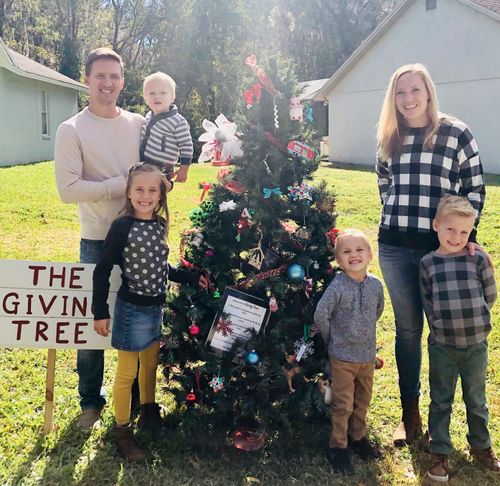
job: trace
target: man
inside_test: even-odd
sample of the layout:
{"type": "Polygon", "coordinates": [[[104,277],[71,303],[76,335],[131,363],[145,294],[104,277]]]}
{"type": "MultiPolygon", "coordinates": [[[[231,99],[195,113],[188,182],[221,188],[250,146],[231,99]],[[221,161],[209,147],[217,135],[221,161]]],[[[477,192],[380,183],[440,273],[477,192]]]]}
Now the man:
{"type": "MultiPolygon", "coordinates": [[[[124,86],[123,63],[120,56],[109,48],[98,48],[91,52],[87,58],[84,81],[89,88],[89,106],[60,125],[55,138],[55,172],[58,191],[62,202],[78,204],[81,228],[80,263],[97,263],[105,237],[112,222],[124,206],[127,175],[130,167],[139,160],[140,134],[144,120],[142,116],[125,111],[116,106],[117,99],[124,86]]],[[[78,350],[77,359],[81,413],[77,425],[83,430],[89,431],[99,420],[101,411],[106,402],[102,388],[104,364],[104,350],[78,350]]]]}

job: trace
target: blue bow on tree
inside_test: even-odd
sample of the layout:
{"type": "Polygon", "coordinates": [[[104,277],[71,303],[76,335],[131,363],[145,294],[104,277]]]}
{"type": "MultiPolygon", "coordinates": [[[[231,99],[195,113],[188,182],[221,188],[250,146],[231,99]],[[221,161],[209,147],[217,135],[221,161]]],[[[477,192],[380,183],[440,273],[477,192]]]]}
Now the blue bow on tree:
{"type": "Polygon", "coordinates": [[[273,188],[265,188],[264,186],[263,190],[264,198],[269,198],[274,194],[278,196],[279,196],[282,194],[281,190],[279,186],[277,186],[273,188]]]}

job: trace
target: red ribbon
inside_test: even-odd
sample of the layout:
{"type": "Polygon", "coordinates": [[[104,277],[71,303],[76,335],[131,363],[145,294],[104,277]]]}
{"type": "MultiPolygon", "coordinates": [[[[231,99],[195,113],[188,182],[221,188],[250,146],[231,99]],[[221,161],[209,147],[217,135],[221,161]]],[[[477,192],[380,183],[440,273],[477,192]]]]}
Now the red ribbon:
{"type": "Polygon", "coordinates": [[[326,233],[326,235],[330,241],[332,245],[335,245],[336,240],[338,235],[341,231],[340,229],[336,228],[332,228],[331,230],[326,233]]]}

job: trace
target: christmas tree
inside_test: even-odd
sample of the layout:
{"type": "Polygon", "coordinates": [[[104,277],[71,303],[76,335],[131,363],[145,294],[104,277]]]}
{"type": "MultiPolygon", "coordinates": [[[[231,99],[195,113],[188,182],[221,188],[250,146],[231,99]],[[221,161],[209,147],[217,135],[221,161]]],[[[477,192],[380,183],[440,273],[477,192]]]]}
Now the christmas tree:
{"type": "Polygon", "coordinates": [[[251,55],[246,60],[248,71],[244,94],[245,106],[236,126],[220,114],[215,123],[205,120],[206,133],[199,138],[205,143],[199,160],[214,160],[222,165],[228,158],[233,165],[221,168],[214,185],[202,184],[201,204],[190,212],[192,227],[183,234],[181,249],[181,265],[210,277],[211,287],[209,291],[188,288],[176,289],[169,296],[160,357],[169,388],[177,403],[177,414],[185,431],[199,426],[201,420],[241,424],[254,419],[265,429],[290,426],[290,417],[329,414],[317,381],[327,362],[326,350],[319,335],[314,335],[313,316],[316,304],[333,277],[332,259],[335,230],[334,196],[323,183],[309,184],[319,163],[311,141],[312,132],[303,119],[296,78],[290,65],[271,63],[263,69],[251,55]]]}

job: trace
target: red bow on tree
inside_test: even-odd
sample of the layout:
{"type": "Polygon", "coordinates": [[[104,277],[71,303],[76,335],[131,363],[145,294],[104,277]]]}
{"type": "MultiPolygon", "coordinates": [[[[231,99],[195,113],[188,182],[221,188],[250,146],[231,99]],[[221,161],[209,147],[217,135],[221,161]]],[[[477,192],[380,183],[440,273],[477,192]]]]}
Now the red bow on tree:
{"type": "Polygon", "coordinates": [[[255,102],[256,103],[260,102],[261,96],[262,85],[259,83],[255,83],[251,88],[244,91],[243,94],[245,101],[248,106],[252,106],[255,102]]]}
{"type": "Polygon", "coordinates": [[[327,238],[328,238],[332,245],[335,245],[336,240],[338,235],[341,231],[340,229],[336,228],[332,228],[331,230],[326,233],[327,238]]]}

